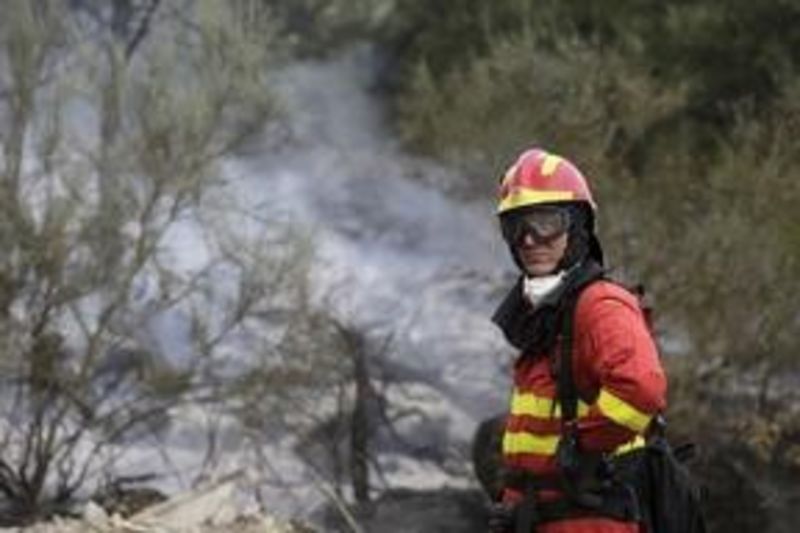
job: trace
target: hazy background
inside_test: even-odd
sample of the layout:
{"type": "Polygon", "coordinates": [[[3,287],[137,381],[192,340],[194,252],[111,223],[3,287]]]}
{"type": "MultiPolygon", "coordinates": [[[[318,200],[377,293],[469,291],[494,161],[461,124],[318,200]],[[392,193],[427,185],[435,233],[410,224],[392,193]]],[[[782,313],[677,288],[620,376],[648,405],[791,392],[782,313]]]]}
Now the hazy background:
{"type": "Polygon", "coordinates": [[[602,8],[580,1],[481,0],[74,0],[6,1],[0,20],[0,363],[3,381],[0,426],[0,507],[9,525],[64,511],[92,494],[145,485],[170,493],[243,468],[241,503],[333,526],[337,515],[375,530],[377,517],[405,517],[422,531],[481,529],[478,488],[469,453],[477,423],[504,409],[513,353],[487,320],[516,273],[494,226],[494,186],[514,155],[535,143],[570,158],[587,174],[599,205],[599,231],[616,276],[647,287],[670,380],[670,433],[701,445],[695,469],[708,488],[713,531],[787,531],[796,515],[800,461],[800,406],[796,392],[800,231],[798,215],[800,3],[783,1],[604,2],[602,8]],[[416,515],[435,501],[439,516],[416,515]]]}

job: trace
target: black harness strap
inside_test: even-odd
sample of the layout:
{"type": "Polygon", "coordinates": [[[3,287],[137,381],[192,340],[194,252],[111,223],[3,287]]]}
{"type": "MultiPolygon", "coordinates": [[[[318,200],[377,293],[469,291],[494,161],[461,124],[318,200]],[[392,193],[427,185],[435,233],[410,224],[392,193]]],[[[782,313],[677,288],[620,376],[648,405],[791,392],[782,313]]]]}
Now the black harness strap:
{"type": "Polygon", "coordinates": [[[579,508],[617,519],[628,521],[638,521],[640,517],[637,500],[631,488],[621,483],[611,475],[607,459],[601,455],[586,454],[581,452],[578,436],[577,417],[579,394],[574,379],[572,354],[574,331],[574,317],[580,291],[575,292],[567,303],[561,324],[562,330],[559,359],[557,367],[557,396],[561,412],[561,438],[557,451],[557,461],[562,471],[563,489],[570,501],[579,508]]]}
{"type": "Polygon", "coordinates": [[[579,293],[569,295],[570,299],[565,306],[561,322],[560,350],[557,368],[557,399],[561,412],[561,440],[558,452],[558,464],[566,474],[576,474],[579,467],[578,462],[577,409],[579,398],[573,375],[572,352],[574,321],[574,316],[579,293]]]}
{"type": "Polygon", "coordinates": [[[531,483],[525,485],[523,489],[523,498],[516,508],[514,523],[514,533],[530,533],[535,530],[536,525],[542,523],[544,519],[541,514],[541,504],[537,501],[536,494],[536,489],[535,484],[531,483]]]}
{"type": "Polygon", "coordinates": [[[557,367],[557,396],[561,412],[561,437],[557,451],[557,461],[563,473],[562,480],[562,489],[571,501],[583,508],[601,509],[604,505],[602,496],[596,492],[590,492],[583,489],[581,481],[588,479],[594,480],[598,462],[596,457],[589,458],[581,454],[579,447],[577,416],[579,396],[574,380],[572,351],[574,331],[574,316],[580,291],[570,295],[562,317],[559,360],[557,367]]]}
{"type": "Polygon", "coordinates": [[[570,295],[570,300],[566,306],[562,317],[559,360],[557,380],[557,395],[561,410],[562,428],[567,429],[573,429],[577,418],[578,393],[574,381],[572,363],[572,353],[574,318],[575,311],[579,294],[570,295]]]}

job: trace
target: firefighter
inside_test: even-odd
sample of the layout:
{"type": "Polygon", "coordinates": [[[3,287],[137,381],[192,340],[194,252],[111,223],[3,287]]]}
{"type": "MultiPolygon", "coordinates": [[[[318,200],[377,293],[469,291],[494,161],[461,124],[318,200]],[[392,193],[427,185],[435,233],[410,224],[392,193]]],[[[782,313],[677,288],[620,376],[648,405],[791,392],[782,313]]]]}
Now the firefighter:
{"type": "Polygon", "coordinates": [[[535,147],[524,152],[506,172],[500,184],[498,214],[503,237],[520,272],[519,278],[492,318],[519,353],[514,364],[513,388],[502,440],[502,454],[507,477],[490,510],[490,532],[539,533],[632,533],[641,531],[635,493],[615,486],[609,461],[644,446],[644,438],[655,416],[665,408],[666,380],[647,321],[635,294],[605,277],[602,248],[595,232],[596,205],[583,174],[568,160],[535,147]],[[571,361],[573,381],[580,399],[572,428],[574,437],[573,449],[567,449],[558,396],[558,363],[562,325],[568,314],[571,322],[571,361]],[[566,468],[570,461],[579,468],[566,468]]]}

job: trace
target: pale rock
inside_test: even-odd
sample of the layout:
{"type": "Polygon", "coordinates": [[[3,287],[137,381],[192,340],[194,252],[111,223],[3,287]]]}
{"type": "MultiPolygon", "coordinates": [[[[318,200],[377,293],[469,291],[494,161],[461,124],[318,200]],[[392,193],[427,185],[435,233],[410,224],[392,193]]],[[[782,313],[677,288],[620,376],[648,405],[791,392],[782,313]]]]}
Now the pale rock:
{"type": "Polygon", "coordinates": [[[83,520],[93,527],[100,529],[108,526],[109,522],[109,517],[105,510],[99,505],[93,501],[90,500],[83,509],[83,520]]]}
{"type": "Polygon", "coordinates": [[[236,481],[238,473],[225,477],[207,486],[175,496],[162,503],[147,508],[128,519],[131,523],[156,527],[165,532],[180,531],[188,531],[206,524],[218,524],[225,520],[231,521],[235,516],[236,510],[232,504],[236,481]]]}

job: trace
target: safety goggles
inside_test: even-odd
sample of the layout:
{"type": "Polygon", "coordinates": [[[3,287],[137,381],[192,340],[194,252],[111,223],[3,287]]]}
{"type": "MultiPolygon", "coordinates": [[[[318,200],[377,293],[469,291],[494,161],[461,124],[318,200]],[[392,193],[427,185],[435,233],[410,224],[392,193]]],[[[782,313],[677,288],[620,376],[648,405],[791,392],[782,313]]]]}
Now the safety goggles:
{"type": "Polygon", "coordinates": [[[502,220],[501,228],[504,239],[512,245],[520,245],[526,236],[530,236],[538,243],[546,244],[562,236],[569,230],[571,219],[568,209],[555,206],[538,206],[520,213],[512,213],[502,220]]]}

